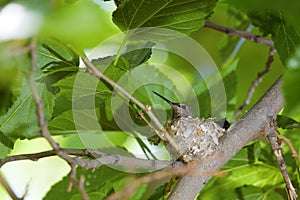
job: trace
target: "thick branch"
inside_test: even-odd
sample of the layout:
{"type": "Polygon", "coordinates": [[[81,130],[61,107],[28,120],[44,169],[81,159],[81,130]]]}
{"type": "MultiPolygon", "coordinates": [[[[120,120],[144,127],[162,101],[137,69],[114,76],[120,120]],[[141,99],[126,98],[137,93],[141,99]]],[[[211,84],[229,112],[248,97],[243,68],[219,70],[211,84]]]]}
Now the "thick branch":
{"type": "MultiPolygon", "coordinates": [[[[167,166],[171,166],[175,168],[184,166],[182,162],[165,161],[155,160],[148,160],[131,157],[129,157],[118,155],[113,155],[107,154],[97,150],[89,149],[66,149],[62,148],[59,150],[65,154],[77,156],[72,158],[72,163],[82,167],[86,169],[94,169],[98,168],[103,165],[111,166],[116,167],[123,167],[124,169],[141,170],[145,169],[150,170],[156,170],[161,169],[167,166]],[[83,156],[88,157],[93,159],[87,159],[79,158],[83,156]]],[[[29,160],[36,161],[42,158],[54,156],[58,156],[55,150],[46,151],[37,153],[16,155],[14,156],[10,156],[0,160],[0,167],[2,167],[5,163],[22,160],[29,160]]]]}
{"type": "MultiPolygon", "coordinates": [[[[250,141],[254,139],[264,131],[266,125],[269,125],[271,118],[275,119],[278,113],[282,108],[284,103],[283,97],[281,93],[281,79],[280,77],[264,96],[260,99],[258,103],[254,106],[236,123],[231,126],[228,130],[227,134],[221,140],[219,148],[216,150],[215,155],[223,155],[214,160],[210,158],[205,159],[202,160],[196,168],[200,170],[205,170],[209,169],[214,170],[220,170],[223,165],[224,165],[236,154],[250,141]],[[214,161],[207,162],[206,159],[210,159],[214,161]]],[[[170,196],[170,200],[182,199],[191,200],[195,198],[205,185],[211,177],[210,174],[206,176],[185,176],[180,179],[177,185],[170,196]]]]}

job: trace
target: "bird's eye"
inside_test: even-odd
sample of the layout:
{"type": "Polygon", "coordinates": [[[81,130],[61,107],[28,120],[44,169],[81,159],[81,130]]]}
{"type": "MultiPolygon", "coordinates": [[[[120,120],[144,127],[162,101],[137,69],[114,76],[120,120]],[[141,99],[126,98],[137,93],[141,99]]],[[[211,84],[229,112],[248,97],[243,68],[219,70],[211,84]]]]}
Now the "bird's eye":
{"type": "Polygon", "coordinates": [[[184,109],[186,109],[186,105],[185,104],[181,104],[180,107],[184,109]]]}

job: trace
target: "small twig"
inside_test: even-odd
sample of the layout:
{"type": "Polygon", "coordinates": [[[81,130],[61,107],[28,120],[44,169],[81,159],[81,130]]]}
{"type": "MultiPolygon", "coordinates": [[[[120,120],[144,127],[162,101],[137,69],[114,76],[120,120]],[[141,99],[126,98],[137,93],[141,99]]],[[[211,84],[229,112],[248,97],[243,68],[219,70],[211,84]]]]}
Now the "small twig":
{"type": "Polygon", "coordinates": [[[152,173],[146,176],[137,179],[129,184],[128,185],[128,186],[121,190],[109,196],[108,196],[106,200],[117,200],[122,198],[123,199],[129,199],[130,197],[134,192],[136,188],[142,184],[144,184],[163,179],[172,176],[191,175],[196,176],[207,175],[212,176],[223,172],[218,172],[214,170],[202,170],[200,171],[194,168],[193,169],[193,165],[185,165],[185,166],[178,168],[168,169],[152,173]]]}
{"type": "Polygon", "coordinates": [[[286,137],[280,134],[280,133],[277,129],[275,132],[278,139],[284,141],[288,146],[292,153],[292,156],[297,158],[298,162],[300,163],[300,157],[297,152],[290,140],[291,139],[289,139],[286,137]]]}
{"type": "Polygon", "coordinates": [[[272,65],[274,55],[276,51],[274,46],[274,42],[271,40],[258,35],[252,34],[246,31],[243,31],[230,28],[218,25],[213,23],[209,21],[206,21],[205,26],[206,27],[225,33],[231,36],[235,36],[239,37],[244,38],[251,41],[256,43],[265,45],[269,47],[270,48],[269,53],[265,67],[262,71],[258,73],[257,77],[252,83],[247,93],[247,95],[244,101],[234,114],[232,121],[235,121],[237,117],[241,114],[242,110],[249,104],[253,95],[255,91],[255,89],[262,81],[263,76],[269,72],[270,71],[271,63],[272,65]]]}
{"type": "Polygon", "coordinates": [[[156,135],[160,135],[159,134],[158,130],[153,127],[152,125],[146,118],[142,112],[138,112],[138,114],[145,123],[151,128],[152,132],[156,134],[156,135]]]}
{"type": "Polygon", "coordinates": [[[271,40],[258,35],[252,34],[246,31],[243,31],[230,28],[218,25],[219,24],[215,24],[209,21],[206,21],[204,26],[208,28],[210,28],[227,34],[231,36],[236,36],[241,37],[256,43],[265,45],[269,46],[273,50],[275,50],[273,41],[271,40]]]}
{"type": "Polygon", "coordinates": [[[84,200],[89,200],[89,198],[85,191],[84,186],[85,179],[83,175],[80,175],[80,178],[78,184],[78,189],[80,192],[83,199],[84,200]]]}
{"type": "Polygon", "coordinates": [[[262,82],[263,76],[269,72],[271,67],[272,61],[273,63],[273,58],[275,53],[275,49],[271,48],[270,47],[269,54],[267,61],[265,65],[265,67],[262,71],[257,74],[257,78],[253,81],[247,93],[247,95],[243,103],[242,104],[234,114],[233,119],[233,121],[235,121],[237,117],[241,114],[242,110],[248,105],[249,105],[252,97],[254,93],[257,86],[262,82]]]}
{"type": "Polygon", "coordinates": [[[22,200],[25,198],[21,198],[17,197],[17,196],[12,189],[5,179],[0,172],[0,181],[1,185],[2,185],[13,200],[22,200]]]}
{"type": "Polygon", "coordinates": [[[70,175],[69,173],[70,179],[69,185],[67,191],[70,192],[71,192],[72,187],[75,186],[78,190],[80,193],[83,200],[88,200],[90,199],[86,192],[84,188],[84,182],[85,180],[83,175],[81,175],[79,180],[77,179],[76,174],[76,165],[72,165],[71,168],[70,175]]]}
{"type": "Polygon", "coordinates": [[[284,180],[286,185],[286,189],[290,200],[296,200],[297,198],[297,194],[295,189],[293,186],[290,178],[287,171],[287,167],[283,157],[282,154],[281,149],[277,141],[276,134],[276,129],[275,125],[274,120],[272,120],[269,126],[265,130],[267,134],[267,137],[269,141],[272,148],[273,152],[275,156],[284,180]]]}

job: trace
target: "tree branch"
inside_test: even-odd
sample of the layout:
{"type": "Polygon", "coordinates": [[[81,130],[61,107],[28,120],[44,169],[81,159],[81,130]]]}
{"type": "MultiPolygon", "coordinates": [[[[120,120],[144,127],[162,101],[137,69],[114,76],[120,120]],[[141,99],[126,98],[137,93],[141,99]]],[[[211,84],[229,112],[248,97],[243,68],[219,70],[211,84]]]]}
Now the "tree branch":
{"type": "MultiPolygon", "coordinates": [[[[118,155],[112,154],[114,155],[104,153],[98,150],[94,149],[67,149],[61,148],[60,150],[65,154],[77,156],[72,158],[72,162],[81,167],[88,169],[96,169],[103,165],[112,166],[117,167],[118,165],[127,169],[138,170],[148,169],[146,170],[156,170],[161,169],[167,166],[171,166],[174,168],[181,167],[185,164],[179,161],[170,161],[152,160],[148,160],[137,158],[118,155]],[[79,158],[84,156],[93,159],[87,159],[79,158]]],[[[7,157],[1,160],[0,161],[0,168],[6,163],[15,161],[26,160],[38,161],[39,159],[54,156],[58,156],[55,150],[46,151],[37,153],[16,155],[7,157]]]]}
{"type": "MultiPolygon", "coordinates": [[[[214,160],[210,158],[203,159],[196,168],[199,170],[205,170],[209,169],[214,170],[220,170],[223,165],[224,165],[236,154],[250,141],[254,139],[263,132],[266,127],[270,122],[270,118],[274,119],[282,108],[284,103],[283,97],[281,93],[281,78],[279,78],[273,85],[257,103],[238,121],[230,127],[225,135],[221,139],[219,147],[216,151],[215,155],[219,154],[223,155],[218,158],[214,160]],[[210,159],[214,161],[206,162],[206,159],[210,159]]],[[[171,200],[182,199],[191,200],[195,198],[205,185],[212,176],[207,175],[198,177],[200,176],[195,177],[191,176],[183,176],[179,181],[169,198],[171,200]]]]}
{"type": "Polygon", "coordinates": [[[272,148],[273,152],[275,156],[286,186],[286,189],[288,194],[289,200],[296,200],[297,198],[297,194],[295,189],[293,186],[290,178],[287,171],[287,167],[283,157],[282,154],[281,149],[278,144],[276,134],[276,129],[274,120],[273,118],[270,125],[271,126],[265,129],[267,135],[266,135],[269,141],[272,148]]]}
{"type": "Polygon", "coordinates": [[[5,189],[12,199],[13,200],[21,200],[25,199],[23,197],[21,198],[17,197],[17,196],[12,189],[5,179],[2,175],[1,173],[0,176],[0,183],[5,189]]]}

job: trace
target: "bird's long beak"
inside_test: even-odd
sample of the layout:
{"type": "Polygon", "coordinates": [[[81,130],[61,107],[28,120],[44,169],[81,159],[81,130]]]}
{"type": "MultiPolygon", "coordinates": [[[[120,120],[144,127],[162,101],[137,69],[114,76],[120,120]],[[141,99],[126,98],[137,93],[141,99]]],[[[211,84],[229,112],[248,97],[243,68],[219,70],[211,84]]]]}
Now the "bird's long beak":
{"type": "Polygon", "coordinates": [[[161,98],[165,101],[172,106],[173,105],[176,103],[172,102],[158,93],[154,91],[152,91],[152,92],[161,98]]]}

